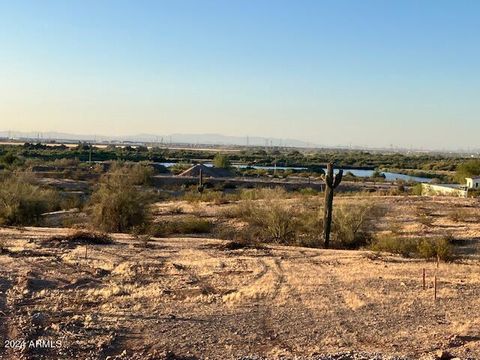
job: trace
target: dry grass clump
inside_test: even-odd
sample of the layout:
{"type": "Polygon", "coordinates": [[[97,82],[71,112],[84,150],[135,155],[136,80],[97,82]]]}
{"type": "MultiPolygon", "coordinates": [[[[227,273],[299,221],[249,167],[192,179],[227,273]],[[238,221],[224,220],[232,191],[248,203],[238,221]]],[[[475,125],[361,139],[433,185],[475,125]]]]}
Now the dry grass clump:
{"type": "Polygon", "coordinates": [[[454,209],[450,210],[447,214],[447,217],[451,220],[455,222],[477,222],[479,219],[478,215],[471,210],[473,209],[459,208],[458,209],[454,209]]]}
{"type": "Polygon", "coordinates": [[[57,192],[49,189],[45,189],[32,184],[25,176],[14,175],[7,178],[0,182],[0,225],[33,225],[39,222],[43,213],[59,209],[60,200],[57,192]]]}
{"type": "Polygon", "coordinates": [[[157,237],[161,237],[178,234],[203,234],[210,233],[215,225],[211,221],[195,217],[196,216],[189,216],[184,218],[176,220],[163,221],[163,222],[154,224],[152,227],[151,234],[157,237]]]}
{"type": "Polygon", "coordinates": [[[432,212],[429,209],[421,207],[418,207],[416,210],[417,221],[423,225],[427,227],[432,227],[434,220],[432,212]]]}
{"type": "Polygon", "coordinates": [[[93,232],[85,231],[81,230],[67,235],[59,236],[54,236],[49,238],[42,241],[42,245],[50,247],[71,248],[80,245],[109,245],[115,243],[111,236],[105,233],[99,232],[93,232]]]}
{"type": "Polygon", "coordinates": [[[191,203],[204,202],[210,202],[217,205],[225,204],[238,199],[238,196],[235,196],[235,194],[226,194],[221,191],[211,190],[210,189],[200,192],[197,190],[189,190],[184,194],[182,199],[191,203]]]}
{"type": "Polygon", "coordinates": [[[401,238],[389,235],[377,237],[371,245],[372,250],[380,252],[387,252],[400,255],[404,257],[415,257],[427,259],[436,259],[437,257],[445,261],[450,261],[454,259],[454,250],[451,244],[451,240],[447,237],[435,238],[401,238]]]}
{"type": "Polygon", "coordinates": [[[279,200],[288,198],[289,196],[288,192],[284,188],[280,187],[274,188],[265,188],[243,189],[241,190],[239,195],[241,200],[259,200],[263,199],[272,200],[279,200]]]}

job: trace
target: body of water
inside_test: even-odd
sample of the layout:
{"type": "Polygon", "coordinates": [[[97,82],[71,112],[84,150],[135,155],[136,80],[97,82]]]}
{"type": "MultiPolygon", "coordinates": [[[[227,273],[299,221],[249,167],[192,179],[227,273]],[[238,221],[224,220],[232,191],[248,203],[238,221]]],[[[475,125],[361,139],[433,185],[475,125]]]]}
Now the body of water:
{"type": "MultiPolygon", "coordinates": [[[[408,182],[416,182],[427,183],[433,180],[430,178],[419,177],[389,172],[381,172],[384,174],[387,181],[391,181],[402,180],[408,182]]],[[[234,167],[241,168],[246,168],[248,167],[256,169],[274,170],[275,168],[279,170],[305,170],[305,167],[301,167],[263,166],[234,165],[234,167]]],[[[352,173],[355,177],[370,177],[374,174],[374,170],[357,169],[344,169],[344,175],[348,172],[352,173]]],[[[166,167],[170,167],[177,164],[172,162],[157,163],[166,167]]],[[[210,163],[204,163],[204,165],[210,167],[214,165],[210,163]]],[[[338,172],[338,169],[335,169],[335,172],[338,172]]],[[[326,171],[326,167],[324,170],[326,171]]]]}

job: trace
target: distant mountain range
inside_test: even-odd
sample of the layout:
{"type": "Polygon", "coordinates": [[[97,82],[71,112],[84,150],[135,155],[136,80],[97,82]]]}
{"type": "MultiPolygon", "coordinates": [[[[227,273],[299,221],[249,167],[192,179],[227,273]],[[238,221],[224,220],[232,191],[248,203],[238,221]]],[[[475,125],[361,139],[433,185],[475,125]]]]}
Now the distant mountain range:
{"type": "Polygon", "coordinates": [[[157,143],[161,143],[165,144],[174,143],[217,145],[272,146],[295,147],[305,147],[309,148],[318,147],[320,145],[294,139],[286,139],[243,136],[245,137],[235,136],[229,136],[218,134],[181,134],[161,135],[143,134],[124,136],[85,135],[55,132],[30,132],[8,131],[0,131],[0,138],[4,138],[35,141],[43,141],[54,140],[59,142],[78,141],[111,142],[157,143]]]}

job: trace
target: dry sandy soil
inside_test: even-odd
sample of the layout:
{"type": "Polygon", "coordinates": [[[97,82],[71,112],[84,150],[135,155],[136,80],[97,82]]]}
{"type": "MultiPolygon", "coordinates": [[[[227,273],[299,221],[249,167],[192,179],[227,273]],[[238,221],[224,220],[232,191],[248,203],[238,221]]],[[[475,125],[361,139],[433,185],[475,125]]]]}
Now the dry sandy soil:
{"type": "Polygon", "coordinates": [[[68,231],[63,229],[28,228],[23,230],[3,229],[0,234],[8,241],[9,253],[0,256],[0,336],[1,340],[27,340],[24,350],[0,349],[1,359],[29,358],[34,359],[101,359],[122,354],[116,358],[135,359],[187,357],[222,359],[258,356],[269,358],[302,356],[311,357],[351,350],[388,355],[401,355],[414,359],[443,349],[463,358],[480,358],[480,263],[471,260],[452,264],[441,264],[437,271],[435,264],[389,256],[378,257],[367,252],[333,251],[273,246],[257,249],[228,249],[223,241],[193,238],[157,239],[146,249],[133,240],[118,234],[115,244],[90,246],[86,260],[84,246],[59,249],[49,247],[40,240],[68,231]],[[30,340],[51,340],[58,347],[42,349],[31,345],[30,340]],[[432,282],[435,271],[438,276],[438,299],[434,302],[432,282]],[[427,290],[422,290],[422,268],[427,271],[427,290]]]}

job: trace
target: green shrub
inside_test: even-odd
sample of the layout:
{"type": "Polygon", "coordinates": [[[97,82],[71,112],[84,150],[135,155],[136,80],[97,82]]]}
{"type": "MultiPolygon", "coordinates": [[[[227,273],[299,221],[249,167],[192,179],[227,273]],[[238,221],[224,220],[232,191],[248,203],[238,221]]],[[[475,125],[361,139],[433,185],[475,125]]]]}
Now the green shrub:
{"type": "Polygon", "coordinates": [[[95,226],[104,231],[113,232],[125,232],[135,227],[144,226],[150,221],[150,209],[146,198],[135,186],[130,179],[121,172],[116,171],[108,173],[102,177],[99,187],[93,194],[91,200],[91,205],[92,221],[95,226]]]}
{"type": "Polygon", "coordinates": [[[413,195],[422,196],[423,192],[423,187],[421,183],[418,183],[411,187],[411,192],[413,195]]]}
{"type": "Polygon", "coordinates": [[[465,183],[465,178],[470,177],[476,176],[480,175],[480,160],[478,159],[472,159],[474,160],[469,160],[460,164],[457,166],[455,178],[457,182],[461,183],[465,183]]]}
{"type": "Polygon", "coordinates": [[[56,191],[42,188],[38,186],[31,184],[25,176],[16,174],[5,179],[0,182],[0,225],[33,225],[38,223],[43,213],[59,209],[59,197],[56,191]]]}
{"type": "Polygon", "coordinates": [[[214,157],[213,162],[213,166],[217,168],[222,168],[227,169],[231,168],[231,164],[229,159],[227,155],[219,153],[217,153],[214,157]]]}

